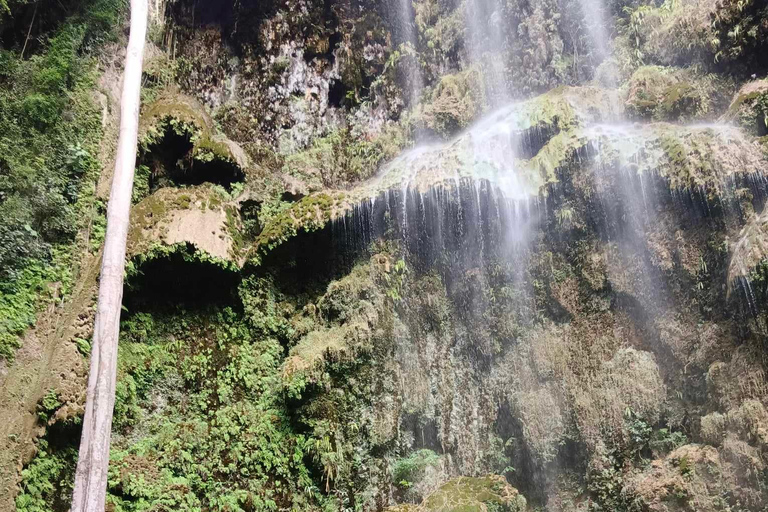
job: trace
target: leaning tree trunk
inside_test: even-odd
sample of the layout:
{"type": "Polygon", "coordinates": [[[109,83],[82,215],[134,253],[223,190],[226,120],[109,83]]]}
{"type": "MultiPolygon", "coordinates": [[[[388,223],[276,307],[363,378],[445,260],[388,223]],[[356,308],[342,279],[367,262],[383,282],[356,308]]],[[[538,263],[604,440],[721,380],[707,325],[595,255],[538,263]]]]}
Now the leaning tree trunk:
{"type": "Polygon", "coordinates": [[[72,501],[71,512],[104,512],[105,505],[111,429],[115,396],[117,353],[127,235],[137,149],[138,125],[143,57],[148,18],[147,0],[131,0],[131,23],[125,65],[121,103],[121,118],[114,173],[107,213],[107,228],[104,247],[87,391],[86,406],[72,501]]]}

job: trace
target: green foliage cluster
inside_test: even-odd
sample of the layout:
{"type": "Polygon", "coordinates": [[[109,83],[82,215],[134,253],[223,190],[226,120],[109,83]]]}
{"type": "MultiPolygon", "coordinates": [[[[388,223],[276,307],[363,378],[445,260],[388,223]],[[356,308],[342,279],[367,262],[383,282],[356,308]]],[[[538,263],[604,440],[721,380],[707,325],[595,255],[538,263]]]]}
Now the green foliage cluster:
{"type": "Polygon", "coordinates": [[[715,57],[717,61],[740,64],[750,73],[754,72],[755,66],[767,66],[768,62],[766,55],[768,51],[768,6],[762,0],[721,0],[711,16],[716,38],[714,44],[717,53],[715,57]]]}
{"type": "Polygon", "coordinates": [[[590,510],[601,511],[638,512],[643,509],[640,499],[625,489],[624,480],[627,467],[646,464],[648,456],[661,457],[688,443],[687,437],[681,432],[664,428],[654,429],[646,420],[631,410],[627,410],[625,421],[625,427],[628,438],[623,447],[611,449],[604,455],[593,462],[587,476],[587,487],[593,498],[590,510]]]}
{"type": "Polygon", "coordinates": [[[426,96],[416,113],[414,120],[417,126],[422,126],[448,138],[467,126],[482,113],[486,105],[486,100],[483,94],[482,87],[478,87],[481,77],[474,68],[454,74],[443,76],[426,96]]]}
{"type": "Polygon", "coordinates": [[[426,468],[432,466],[438,466],[441,460],[439,455],[433,451],[428,449],[420,449],[403,458],[399,459],[395,461],[392,468],[393,480],[398,486],[405,488],[411,487],[417,481],[422,477],[426,468]]]}
{"type": "Polygon", "coordinates": [[[614,456],[608,456],[603,458],[600,465],[590,468],[587,477],[587,488],[593,499],[589,502],[591,512],[639,512],[643,509],[624,491],[624,474],[622,466],[614,456]]]}
{"type": "Polygon", "coordinates": [[[749,93],[739,95],[734,101],[729,110],[729,114],[737,119],[739,124],[746,130],[755,135],[762,136],[768,135],[768,90],[760,90],[749,93]]]}
{"type": "Polygon", "coordinates": [[[425,48],[422,56],[426,62],[428,69],[436,76],[440,74],[440,70],[447,63],[456,64],[461,49],[464,44],[465,31],[463,13],[461,9],[454,9],[452,3],[438,0],[422,0],[413,3],[415,14],[415,21],[421,41],[421,45],[425,48]]]}
{"type": "Polygon", "coordinates": [[[58,393],[54,390],[49,390],[43,397],[38,406],[38,416],[42,422],[46,422],[58,408],[63,405],[59,398],[58,393]]]}
{"type": "Polygon", "coordinates": [[[331,195],[324,193],[308,195],[295,203],[291,203],[284,201],[265,203],[261,210],[260,222],[262,223],[262,229],[255,241],[254,245],[256,253],[254,257],[259,258],[263,254],[273,249],[294,236],[301,230],[308,232],[316,231],[324,227],[331,218],[335,208],[339,207],[346,196],[342,193],[331,195]]]}
{"type": "Polygon", "coordinates": [[[122,324],[126,342],[121,345],[120,364],[121,375],[115,410],[116,425],[127,433],[126,442],[116,443],[110,471],[110,500],[116,511],[149,510],[160,505],[173,506],[178,510],[275,510],[287,500],[306,501],[304,489],[311,485],[308,469],[304,463],[305,437],[292,433],[289,416],[279,387],[278,370],[283,349],[274,338],[253,338],[250,328],[232,309],[225,309],[206,312],[179,312],[158,319],[148,314],[138,314],[122,324]],[[157,388],[166,390],[163,397],[149,393],[157,388]],[[137,440],[131,439],[137,430],[142,431],[137,440]]]}
{"type": "Polygon", "coordinates": [[[710,117],[724,109],[732,93],[732,85],[730,80],[714,74],[699,75],[689,70],[657,66],[643,66],[635,71],[628,82],[627,114],[635,118],[659,121],[684,121],[710,117]]]}
{"type": "MultiPolygon", "coordinates": [[[[347,293],[368,294],[373,282],[330,285],[324,297],[287,295],[278,289],[275,277],[250,275],[239,284],[239,306],[185,306],[128,312],[121,325],[112,453],[109,473],[108,508],[117,512],[135,512],[157,510],[248,512],[254,510],[361,510],[372,499],[369,490],[382,472],[371,455],[371,428],[361,411],[370,406],[371,359],[367,356],[342,360],[327,359],[321,383],[304,382],[297,393],[288,388],[284,377],[287,348],[296,344],[303,332],[295,324],[310,321],[317,325],[327,322],[312,312],[344,309],[331,321],[338,324],[350,321],[348,308],[371,309],[355,300],[330,297],[347,293]],[[307,318],[296,320],[296,311],[307,318]]],[[[66,510],[76,452],[68,449],[47,450],[47,439],[41,441],[39,454],[24,471],[24,491],[19,498],[19,511],[66,510]]],[[[41,411],[55,410],[60,399],[50,392],[41,403],[41,411]]]]}
{"type": "Polygon", "coordinates": [[[72,265],[73,249],[78,231],[88,225],[95,211],[94,186],[100,169],[96,157],[101,131],[101,113],[92,97],[96,76],[95,51],[116,24],[120,4],[119,0],[88,0],[74,4],[71,14],[47,40],[40,53],[23,59],[17,51],[0,50],[0,317],[0,357],[12,359],[20,334],[32,321],[47,283],[58,280],[63,284],[53,295],[57,297],[66,291],[72,265]]]}
{"type": "Polygon", "coordinates": [[[73,481],[71,477],[75,469],[77,454],[76,444],[58,449],[50,447],[48,441],[44,439],[38,442],[36,458],[21,472],[21,490],[16,499],[16,512],[50,512],[54,510],[67,510],[71,496],[73,481]]]}
{"type": "Polygon", "coordinates": [[[303,151],[287,156],[283,166],[283,172],[323,187],[333,187],[363,180],[374,175],[381,163],[396,156],[408,143],[408,136],[401,126],[392,124],[387,126],[380,135],[370,140],[356,135],[349,129],[338,129],[324,137],[316,139],[311,147],[303,151]]]}
{"type": "MultiPolygon", "coordinates": [[[[367,56],[361,49],[367,44],[374,44],[384,48],[390,46],[389,35],[379,14],[375,9],[363,9],[358,12],[351,10],[344,15],[350,16],[351,27],[349,39],[341,45],[339,53],[339,69],[343,86],[345,90],[345,96],[343,103],[353,105],[358,104],[362,99],[371,96],[372,89],[371,85],[377,76],[381,74],[385,69],[387,58],[387,51],[367,56]]],[[[326,45],[329,40],[325,39],[326,45]]]]}

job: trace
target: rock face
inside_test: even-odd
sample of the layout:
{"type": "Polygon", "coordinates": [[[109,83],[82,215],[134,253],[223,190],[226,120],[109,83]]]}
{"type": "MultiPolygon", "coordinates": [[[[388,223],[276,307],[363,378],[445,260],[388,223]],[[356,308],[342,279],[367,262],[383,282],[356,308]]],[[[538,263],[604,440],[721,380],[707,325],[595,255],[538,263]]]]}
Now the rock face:
{"type": "Polygon", "coordinates": [[[508,512],[521,512],[526,510],[526,500],[501,477],[494,475],[482,477],[462,477],[449,481],[424,500],[420,506],[407,505],[388,508],[387,512],[416,512],[420,511],[449,512],[463,511],[484,512],[491,510],[500,510],[508,512]]]}
{"type": "MultiPolygon", "coordinates": [[[[109,507],[116,512],[155,510],[558,511],[762,511],[766,508],[768,276],[765,203],[768,193],[765,118],[768,107],[765,79],[744,74],[768,72],[744,47],[765,50],[765,12],[759,2],[611,2],[599,7],[606,26],[596,27],[580,1],[505,2],[428,0],[381,2],[295,0],[199,2],[177,0],[160,5],[145,76],[139,158],[131,225],[109,485],[109,507]],[[614,41],[595,41],[601,30],[614,41]]],[[[25,453],[16,509],[65,511],[80,407],[79,381],[41,392],[38,454],[25,453]]],[[[4,54],[0,54],[0,82],[6,77],[4,54]]]]}

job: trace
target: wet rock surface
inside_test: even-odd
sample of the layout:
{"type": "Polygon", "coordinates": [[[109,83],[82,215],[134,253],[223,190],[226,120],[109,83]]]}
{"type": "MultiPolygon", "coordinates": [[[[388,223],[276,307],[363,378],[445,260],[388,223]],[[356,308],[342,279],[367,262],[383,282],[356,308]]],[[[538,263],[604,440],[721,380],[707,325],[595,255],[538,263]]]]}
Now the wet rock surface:
{"type": "MultiPolygon", "coordinates": [[[[198,2],[179,0],[154,5],[152,44],[147,59],[126,279],[108,501],[114,512],[153,510],[628,511],[720,510],[760,512],[766,507],[766,301],[766,92],[762,52],[765,16],[759,3],[688,0],[663,4],[484,0],[198,2]]],[[[35,432],[8,445],[19,451],[17,510],[66,510],[81,410],[91,297],[81,289],[74,319],[62,368],[25,419],[35,432]]],[[[8,1],[19,20],[0,19],[4,49],[18,52],[30,5],[8,1]]],[[[18,115],[47,105],[37,90],[18,115]]],[[[1,54],[0,83],[13,66],[1,54]]],[[[38,63],[40,44],[31,43],[29,61],[38,63]]]]}

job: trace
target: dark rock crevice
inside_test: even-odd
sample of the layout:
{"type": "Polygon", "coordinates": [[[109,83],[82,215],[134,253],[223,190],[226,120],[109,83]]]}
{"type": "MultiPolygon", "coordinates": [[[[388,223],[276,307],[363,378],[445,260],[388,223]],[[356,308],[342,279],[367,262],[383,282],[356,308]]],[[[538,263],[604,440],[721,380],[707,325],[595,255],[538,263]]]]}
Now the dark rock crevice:
{"type": "Polygon", "coordinates": [[[205,147],[197,147],[194,138],[194,134],[188,129],[170,126],[163,131],[161,136],[142,148],[139,155],[138,164],[146,169],[148,192],[152,193],[160,188],[170,186],[190,186],[210,183],[221,185],[230,191],[235,183],[243,182],[245,178],[244,172],[230,157],[219,154],[224,143],[216,145],[210,150],[205,147]]]}
{"type": "Polygon", "coordinates": [[[127,278],[123,302],[129,314],[139,311],[172,311],[178,309],[200,309],[225,306],[238,307],[237,290],[241,277],[239,273],[213,261],[207,261],[199,255],[191,244],[185,244],[166,254],[148,257],[136,262],[135,271],[127,278]]]}

